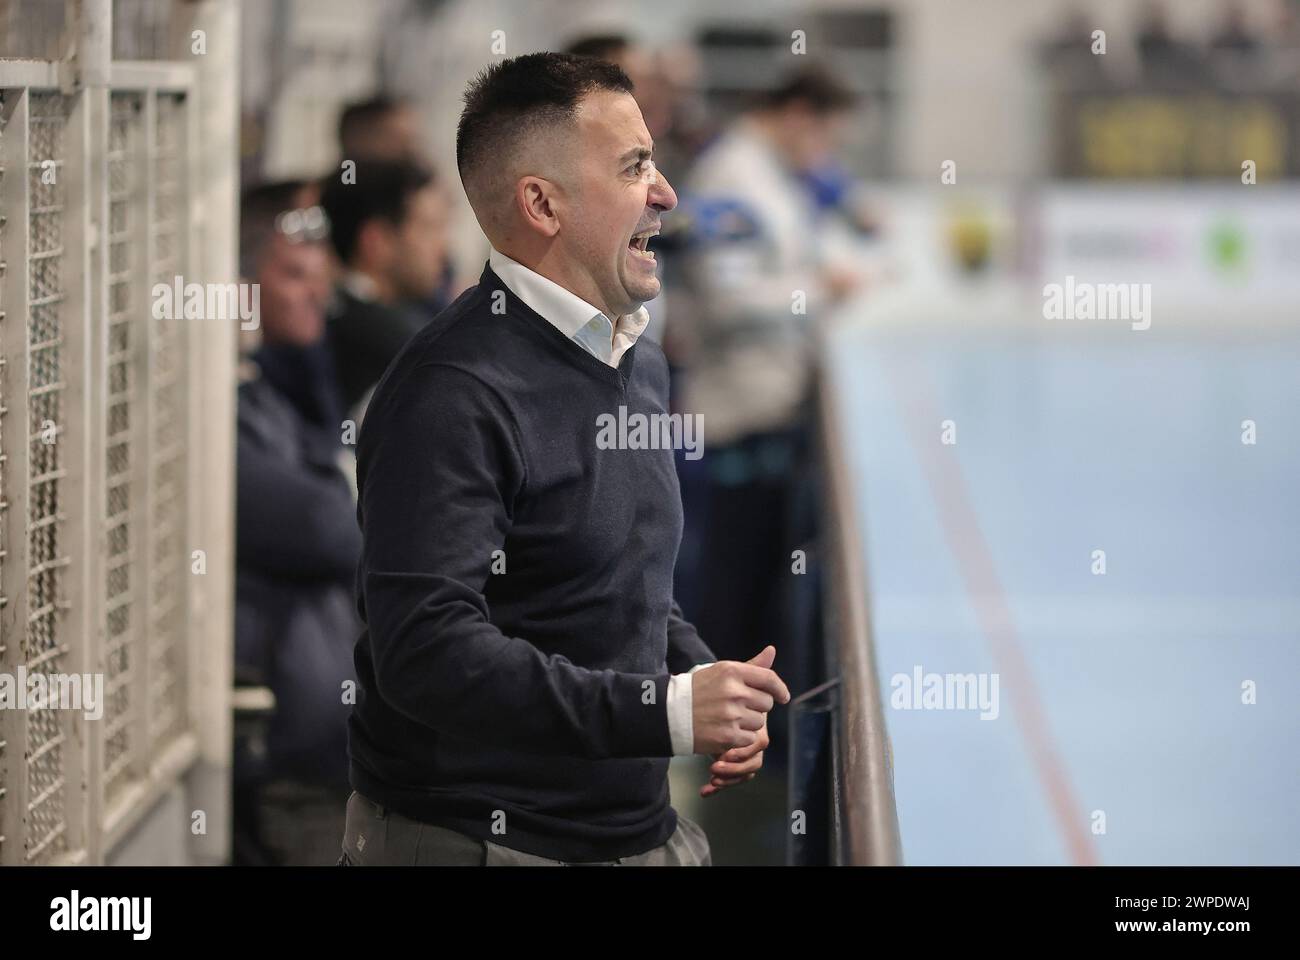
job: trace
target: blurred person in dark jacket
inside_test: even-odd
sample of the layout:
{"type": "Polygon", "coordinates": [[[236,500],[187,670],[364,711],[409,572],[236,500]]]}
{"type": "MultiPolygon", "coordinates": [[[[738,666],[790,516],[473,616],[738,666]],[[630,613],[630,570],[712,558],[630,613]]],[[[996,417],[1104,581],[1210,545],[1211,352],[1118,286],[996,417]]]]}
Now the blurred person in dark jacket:
{"type": "MultiPolygon", "coordinates": [[[[416,105],[406,98],[382,94],[348,104],[338,118],[338,153],[346,160],[376,160],[386,163],[429,164],[429,154],[416,105]]],[[[411,305],[427,319],[436,315],[456,297],[455,268],[447,248],[443,245],[441,280],[433,293],[416,299],[411,305]]]]}
{"type": "MultiPolygon", "coordinates": [[[[340,114],[338,133],[339,148],[342,159],[430,165],[430,159],[416,106],[407,98],[383,94],[347,105],[340,114]]],[[[457,289],[454,265],[449,252],[444,245],[442,280],[430,295],[417,298],[411,307],[428,319],[437,314],[451,302],[457,289]]]]}
{"type": "Polygon", "coordinates": [[[236,811],[237,862],[326,863],[342,828],[337,805],[347,796],[347,696],[355,677],[351,654],[360,626],[349,590],[361,547],[351,483],[341,466],[351,459],[342,442],[343,408],[323,327],[329,260],[324,216],[319,208],[296,208],[303,184],[294,182],[254,188],[245,195],[241,211],[241,271],[246,281],[259,284],[261,343],[251,357],[238,395],[236,636],[237,680],[269,687],[275,698],[264,748],[238,756],[236,811]]]}
{"type": "Polygon", "coordinates": [[[448,202],[430,169],[412,161],[356,160],[354,176],[340,175],[327,181],[320,200],[330,222],[331,240],[344,269],[327,322],[327,336],[335,357],[337,375],[345,408],[352,416],[403,344],[431,318],[429,301],[442,285],[446,266],[448,202]]]}

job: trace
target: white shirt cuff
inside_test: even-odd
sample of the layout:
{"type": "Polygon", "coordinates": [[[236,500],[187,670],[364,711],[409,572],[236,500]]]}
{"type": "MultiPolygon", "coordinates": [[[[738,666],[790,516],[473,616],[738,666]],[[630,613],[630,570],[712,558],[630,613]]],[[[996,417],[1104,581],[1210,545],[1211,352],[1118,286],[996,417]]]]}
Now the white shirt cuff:
{"type": "Polygon", "coordinates": [[[695,665],[688,672],[670,676],[667,692],[667,713],[673,752],[674,756],[690,755],[694,753],[693,709],[693,674],[704,667],[713,666],[712,662],[695,665]]]}

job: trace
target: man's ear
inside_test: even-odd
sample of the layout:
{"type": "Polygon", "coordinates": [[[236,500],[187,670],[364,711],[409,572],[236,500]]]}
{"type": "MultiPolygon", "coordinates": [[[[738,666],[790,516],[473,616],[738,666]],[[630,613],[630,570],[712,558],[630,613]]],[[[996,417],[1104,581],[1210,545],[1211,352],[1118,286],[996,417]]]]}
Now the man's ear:
{"type": "Polygon", "coordinates": [[[559,232],[560,225],[553,201],[558,188],[554,182],[538,177],[529,175],[521,178],[517,181],[515,189],[515,203],[522,221],[526,228],[548,238],[553,237],[559,232]]]}

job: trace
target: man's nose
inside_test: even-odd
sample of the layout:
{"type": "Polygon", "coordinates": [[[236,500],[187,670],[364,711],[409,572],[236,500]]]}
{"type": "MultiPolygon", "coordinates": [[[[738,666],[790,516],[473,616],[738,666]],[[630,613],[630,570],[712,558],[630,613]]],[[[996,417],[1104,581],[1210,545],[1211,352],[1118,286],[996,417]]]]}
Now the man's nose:
{"type": "Polygon", "coordinates": [[[677,197],[672,187],[663,173],[656,168],[656,175],[648,195],[647,205],[652,206],[662,211],[672,210],[677,204],[677,197]]]}

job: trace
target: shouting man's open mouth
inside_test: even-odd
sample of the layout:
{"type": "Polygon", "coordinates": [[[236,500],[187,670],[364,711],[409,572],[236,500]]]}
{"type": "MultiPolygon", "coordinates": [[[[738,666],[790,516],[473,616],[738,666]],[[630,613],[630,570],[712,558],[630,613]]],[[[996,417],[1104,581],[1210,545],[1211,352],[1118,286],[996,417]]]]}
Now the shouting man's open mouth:
{"type": "Polygon", "coordinates": [[[629,250],[633,260],[646,265],[653,271],[656,260],[654,252],[647,249],[650,238],[659,234],[660,228],[657,224],[633,235],[628,245],[629,250]]]}

